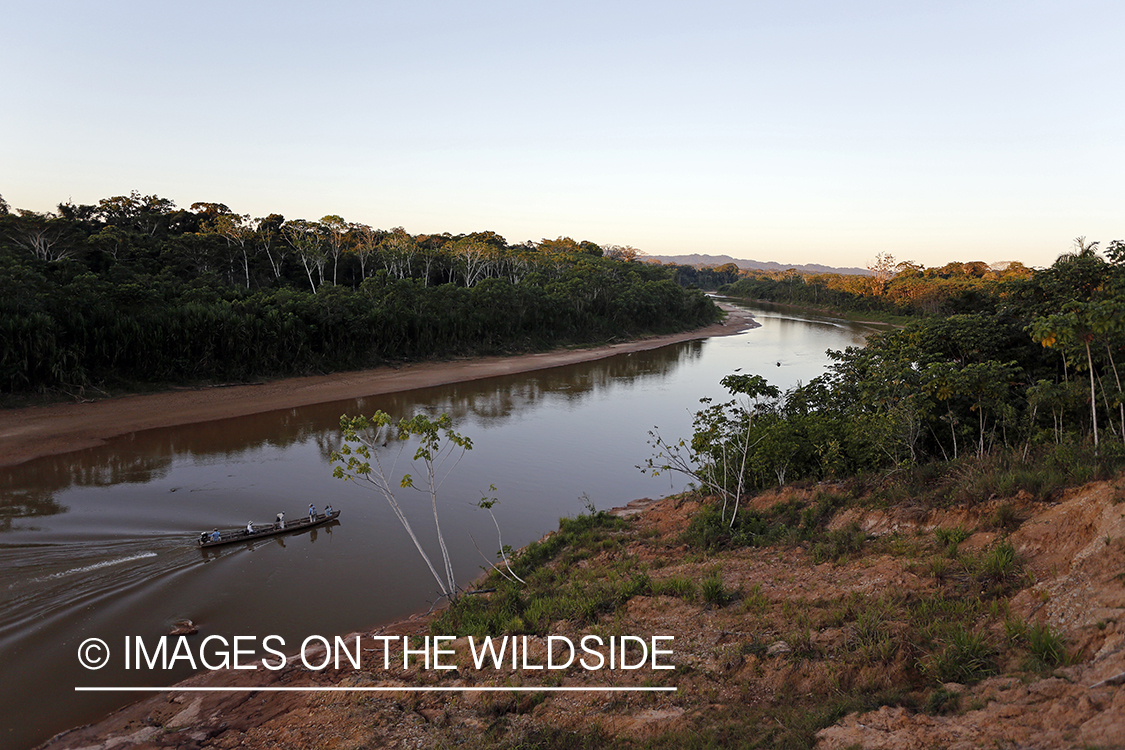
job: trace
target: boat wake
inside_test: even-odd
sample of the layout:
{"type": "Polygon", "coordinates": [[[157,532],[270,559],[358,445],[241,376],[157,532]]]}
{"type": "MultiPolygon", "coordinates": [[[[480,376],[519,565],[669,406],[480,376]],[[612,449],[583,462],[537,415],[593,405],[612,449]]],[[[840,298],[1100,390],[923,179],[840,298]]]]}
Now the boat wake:
{"type": "Polygon", "coordinates": [[[157,557],[157,553],[153,552],[147,552],[111,560],[107,560],[63,571],[52,573],[44,577],[32,579],[28,583],[35,583],[47,580],[61,578],[76,574],[91,572],[103,568],[130,562],[136,560],[157,557]]]}
{"type": "Polygon", "coordinates": [[[0,606],[0,648],[31,636],[34,631],[53,631],[67,620],[81,619],[96,606],[129,598],[138,591],[156,594],[180,573],[203,563],[197,551],[183,544],[183,535],[158,535],[113,542],[63,542],[29,546],[17,545],[0,547],[0,590],[4,592],[0,606]]]}

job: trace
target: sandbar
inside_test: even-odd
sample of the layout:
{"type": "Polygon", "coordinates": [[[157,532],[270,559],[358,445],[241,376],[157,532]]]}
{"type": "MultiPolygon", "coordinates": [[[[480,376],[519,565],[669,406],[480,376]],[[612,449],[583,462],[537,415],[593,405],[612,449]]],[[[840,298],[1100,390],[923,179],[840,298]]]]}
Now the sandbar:
{"type": "Polygon", "coordinates": [[[501,376],[602,359],[624,353],[649,350],[689,340],[735,334],[757,326],[747,310],[720,303],[727,315],[725,321],[689,331],[587,348],[561,349],[540,353],[410,363],[399,366],[275,380],[259,384],[205,388],[116,397],[81,403],[68,403],[0,410],[0,466],[12,466],[44,456],[55,455],[97,446],[113,438],[139,431],[198,423],[347,399],[501,376]]]}

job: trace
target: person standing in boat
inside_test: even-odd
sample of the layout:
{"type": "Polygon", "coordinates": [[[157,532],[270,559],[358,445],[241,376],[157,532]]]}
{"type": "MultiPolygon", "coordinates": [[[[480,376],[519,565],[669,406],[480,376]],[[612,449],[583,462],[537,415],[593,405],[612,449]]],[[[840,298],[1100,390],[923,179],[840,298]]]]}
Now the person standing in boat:
{"type": "Polygon", "coordinates": [[[252,521],[248,521],[246,528],[246,532],[248,535],[254,533],[253,523],[252,521]]]}
{"type": "Polygon", "coordinates": [[[308,513],[310,521],[314,520],[317,516],[317,512],[315,506],[310,503],[308,513]]]}
{"type": "Polygon", "coordinates": [[[284,512],[279,512],[276,517],[275,522],[278,529],[285,529],[284,512]]]}

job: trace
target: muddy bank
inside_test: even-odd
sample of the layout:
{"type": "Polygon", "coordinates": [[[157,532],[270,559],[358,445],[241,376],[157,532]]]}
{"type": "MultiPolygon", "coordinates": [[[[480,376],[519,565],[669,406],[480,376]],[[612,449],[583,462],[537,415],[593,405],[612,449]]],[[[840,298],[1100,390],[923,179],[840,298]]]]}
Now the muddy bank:
{"type": "Polygon", "coordinates": [[[0,467],[18,464],[39,457],[92,447],[118,436],[142,430],[198,423],[314,404],[532,371],[605,358],[629,352],[644,351],[679,342],[715,336],[732,335],[757,325],[746,310],[721,304],[729,316],[723,322],[695,330],[585,349],[568,349],[506,357],[486,357],[449,361],[412,363],[403,366],[280,380],[257,385],[244,385],[121,397],[86,403],[23,408],[0,411],[0,467]]]}

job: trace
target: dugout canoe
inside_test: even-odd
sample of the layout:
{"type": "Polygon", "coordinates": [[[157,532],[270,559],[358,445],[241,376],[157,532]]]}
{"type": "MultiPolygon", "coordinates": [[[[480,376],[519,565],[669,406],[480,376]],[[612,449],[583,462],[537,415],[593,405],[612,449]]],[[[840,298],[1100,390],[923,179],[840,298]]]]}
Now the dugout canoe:
{"type": "Polygon", "coordinates": [[[212,539],[213,532],[203,532],[195,539],[199,548],[206,548],[271,536],[296,532],[322,525],[337,518],[340,514],[340,510],[334,510],[330,513],[299,517],[295,520],[286,520],[283,525],[277,523],[261,524],[255,524],[253,533],[249,532],[245,527],[233,529],[220,529],[218,539],[212,539]]]}

